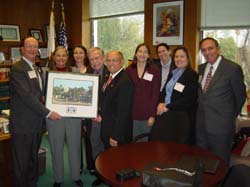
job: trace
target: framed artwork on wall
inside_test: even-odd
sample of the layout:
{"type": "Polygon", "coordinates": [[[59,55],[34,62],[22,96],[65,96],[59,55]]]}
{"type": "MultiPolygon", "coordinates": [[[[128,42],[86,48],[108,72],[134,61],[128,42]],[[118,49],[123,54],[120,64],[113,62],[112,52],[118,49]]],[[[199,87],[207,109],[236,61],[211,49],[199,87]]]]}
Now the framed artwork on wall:
{"type": "Polygon", "coordinates": [[[183,39],[184,11],[184,1],[171,1],[169,2],[157,3],[153,4],[153,45],[157,45],[159,43],[163,42],[168,44],[169,45],[183,45],[183,39]]]}
{"type": "Polygon", "coordinates": [[[3,41],[20,41],[20,33],[19,26],[17,25],[0,25],[0,36],[2,37],[3,41]]]}
{"type": "Polygon", "coordinates": [[[30,29],[29,31],[31,36],[32,36],[38,40],[39,42],[43,42],[42,38],[41,31],[40,29],[30,29]]]}

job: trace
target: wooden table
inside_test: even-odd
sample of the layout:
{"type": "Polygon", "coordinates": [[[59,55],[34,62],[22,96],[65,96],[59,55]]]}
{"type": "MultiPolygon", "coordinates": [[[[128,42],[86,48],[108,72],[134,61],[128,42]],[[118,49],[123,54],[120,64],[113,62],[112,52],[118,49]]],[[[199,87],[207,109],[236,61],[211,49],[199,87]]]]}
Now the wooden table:
{"type": "Polygon", "coordinates": [[[170,163],[174,164],[181,156],[185,154],[197,156],[201,156],[207,158],[218,159],[221,161],[219,166],[215,174],[203,174],[203,187],[212,186],[217,186],[218,183],[222,181],[227,171],[227,168],[224,161],[219,158],[212,153],[206,150],[193,146],[183,144],[179,144],[167,142],[139,142],[141,143],[136,143],[124,145],[119,146],[115,148],[111,148],[105,151],[98,156],[95,162],[97,173],[101,179],[105,181],[109,185],[116,187],[141,187],[142,178],[141,177],[123,182],[118,181],[115,177],[115,173],[120,170],[126,168],[132,168],[137,170],[142,171],[145,166],[149,163],[153,161],[163,163],[170,163]]]}

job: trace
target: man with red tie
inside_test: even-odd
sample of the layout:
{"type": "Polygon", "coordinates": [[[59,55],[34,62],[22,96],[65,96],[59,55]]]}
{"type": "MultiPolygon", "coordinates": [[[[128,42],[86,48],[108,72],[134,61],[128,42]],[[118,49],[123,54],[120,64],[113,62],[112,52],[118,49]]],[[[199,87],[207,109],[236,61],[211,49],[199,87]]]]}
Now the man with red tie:
{"type": "Polygon", "coordinates": [[[132,109],[134,90],[134,86],[132,81],[123,68],[124,61],[123,54],[119,51],[111,51],[106,54],[106,62],[108,69],[110,72],[110,77],[106,83],[104,84],[101,96],[101,116],[102,120],[101,125],[101,133],[105,149],[123,144],[128,143],[132,140],[132,131],[133,127],[132,116],[132,109]]]}
{"type": "Polygon", "coordinates": [[[207,62],[199,66],[199,71],[201,84],[198,93],[198,105],[196,125],[196,141],[197,145],[211,151],[223,159],[228,164],[229,164],[231,152],[231,148],[233,137],[235,130],[235,122],[237,117],[241,110],[246,98],[246,90],[242,69],[239,65],[227,59],[220,55],[220,48],[218,42],[213,38],[205,38],[200,43],[200,49],[207,62]]]}

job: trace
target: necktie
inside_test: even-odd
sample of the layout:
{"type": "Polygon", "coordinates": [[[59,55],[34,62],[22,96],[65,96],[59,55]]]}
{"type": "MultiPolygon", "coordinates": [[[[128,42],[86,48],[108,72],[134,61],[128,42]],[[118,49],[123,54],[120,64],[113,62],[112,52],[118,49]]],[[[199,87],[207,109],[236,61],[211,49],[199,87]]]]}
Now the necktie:
{"type": "Polygon", "coordinates": [[[104,92],[106,88],[112,81],[112,76],[110,75],[108,80],[103,86],[103,90],[104,92]]]}
{"type": "Polygon", "coordinates": [[[42,82],[39,72],[39,67],[34,64],[33,63],[33,68],[36,74],[38,82],[39,82],[39,86],[42,91],[42,82]]]}
{"type": "Polygon", "coordinates": [[[206,78],[206,80],[203,88],[203,92],[204,94],[207,90],[210,83],[212,79],[212,72],[213,66],[211,66],[206,78]]]}

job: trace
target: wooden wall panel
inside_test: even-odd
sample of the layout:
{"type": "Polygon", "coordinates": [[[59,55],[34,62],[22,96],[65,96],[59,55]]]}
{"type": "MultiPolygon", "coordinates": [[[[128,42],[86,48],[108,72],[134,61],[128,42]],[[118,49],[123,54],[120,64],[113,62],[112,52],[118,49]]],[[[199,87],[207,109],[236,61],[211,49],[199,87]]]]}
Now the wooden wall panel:
{"type": "MultiPolygon", "coordinates": [[[[189,49],[192,60],[192,66],[195,67],[196,62],[196,58],[198,51],[199,34],[200,22],[200,0],[184,0],[184,46],[185,46],[189,49]]],[[[155,46],[152,45],[153,41],[153,6],[154,3],[158,3],[172,1],[170,0],[145,0],[145,28],[144,39],[145,43],[149,45],[153,57],[157,57],[155,50],[155,46]]],[[[173,49],[177,46],[171,46],[171,49],[173,49]]]]}
{"type": "MultiPolygon", "coordinates": [[[[51,0],[8,0],[0,2],[0,24],[12,24],[20,26],[20,33],[21,39],[29,35],[29,28],[38,29],[42,30],[43,41],[44,39],[44,28],[45,24],[49,24],[50,13],[51,7],[51,0]]],[[[61,12],[60,3],[62,2],[64,3],[65,13],[67,28],[67,33],[69,45],[77,43],[81,43],[81,25],[82,13],[81,9],[82,5],[81,4],[82,0],[55,0],[55,13],[56,27],[58,28],[60,24],[61,16],[61,12]]]]}
{"type": "MultiPolygon", "coordinates": [[[[49,23],[50,10],[51,4],[51,0],[9,0],[7,1],[1,1],[0,6],[0,24],[11,24],[20,25],[21,34],[21,38],[28,36],[29,28],[42,29],[43,40],[44,38],[44,25],[49,23]]],[[[82,6],[82,0],[55,0],[55,10],[57,29],[59,26],[61,17],[60,14],[60,2],[64,2],[67,31],[68,41],[70,47],[75,44],[81,44],[83,35],[82,30],[82,6]]],[[[199,35],[200,19],[200,0],[184,0],[184,44],[189,50],[194,63],[195,62],[198,48],[199,35]]],[[[154,3],[166,2],[171,0],[145,0],[145,41],[150,47],[153,57],[156,57],[155,48],[152,44],[153,4],[154,3]]],[[[84,36],[89,36],[88,34],[84,34],[84,36]]],[[[176,46],[171,46],[172,49],[176,46]]]]}
{"type": "Polygon", "coordinates": [[[82,0],[64,0],[66,22],[67,28],[67,33],[69,44],[70,47],[75,45],[77,44],[81,44],[82,40],[82,0]]]}

